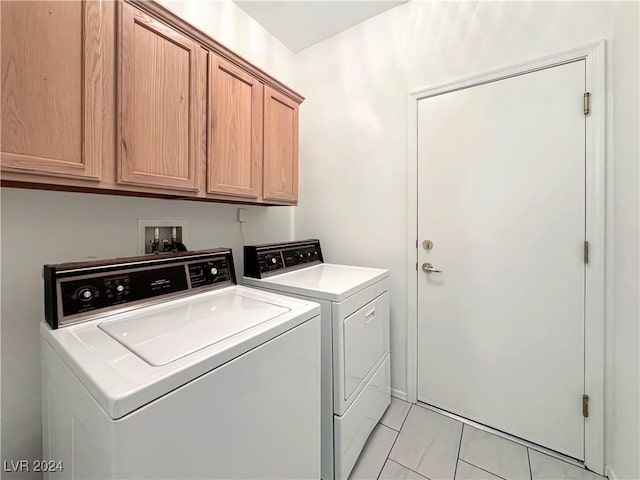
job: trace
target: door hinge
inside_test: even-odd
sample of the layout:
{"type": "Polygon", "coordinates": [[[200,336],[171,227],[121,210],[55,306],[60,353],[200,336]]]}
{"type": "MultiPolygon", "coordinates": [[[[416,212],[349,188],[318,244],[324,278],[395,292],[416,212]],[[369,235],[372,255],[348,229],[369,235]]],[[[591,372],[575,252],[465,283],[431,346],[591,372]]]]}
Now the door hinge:
{"type": "Polygon", "coordinates": [[[591,93],[587,92],[583,94],[583,103],[584,115],[588,115],[590,112],[590,94],[591,93]]]}
{"type": "Polygon", "coordinates": [[[415,266],[416,271],[418,271],[418,264],[416,261],[415,266]]]}
{"type": "Polygon", "coordinates": [[[418,249],[418,239],[416,239],[415,246],[416,249],[418,249]]]}
{"type": "Polygon", "coordinates": [[[590,242],[586,241],[584,243],[584,248],[583,255],[584,263],[587,264],[589,263],[589,243],[590,242]]]}
{"type": "Polygon", "coordinates": [[[587,418],[589,415],[589,396],[585,394],[584,393],[582,400],[582,411],[583,417],[587,418]]]}

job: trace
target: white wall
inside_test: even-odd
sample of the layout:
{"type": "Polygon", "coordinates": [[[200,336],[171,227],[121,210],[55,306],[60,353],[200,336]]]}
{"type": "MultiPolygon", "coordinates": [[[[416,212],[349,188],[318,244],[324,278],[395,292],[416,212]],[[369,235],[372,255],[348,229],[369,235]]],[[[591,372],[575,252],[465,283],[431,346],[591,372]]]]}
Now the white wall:
{"type": "Polygon", "coordinates": [[[230,49],[293,89],[295,76],[294,53],[282,44],[251,17],[230,0],[158,0],[157,2],[230,49]]]}
{"type": "Polygon", "coordinates": [[[412,89],[439,84],[580,46],[605,38],[608,42],[608,117],[607,144],[610,163],[608,194],[610,210],[608,234],[611,260],[608,272],[607,377],[606,460],[619,478],[639,478],[639,412],[638,251],[639,192],[638,157],[639,14],[638,3],[584,2],[420,2],[412,0],[296,54],[296,87],[308,97],[301,110],[300,173],[300,202],[296,214],[296,237],[321,237],[324,252],[330,261],[385,267],[392,271],[392,388],[406,392],[406,338],[407,152],[407,93],[412,89]]]}
{"type": "MultiPolygon", "coordinates": [[[[43,297],[42,266],[46,263],[83,260],[91,257],[100,258],[137,255],[137,218],[185,218],[188,222],[189,248],[194,249],[228,246],[234,249],[237,272],[242,272],[241,236],[236,217],[237,206],[196,202],[12,189],[3,188],[1,194],[1,315],[2,433],[1,460],[41,459],[40,366],[38,325],[43,318],[43,297]]],[[[161,3],[287,85],[294,87],[294,55],[232,2],[165,1],[161,3]]],[[[293,207],[247,207],[248,222],[244,224],[245,241],[259,243],[291,239],[293,230],[293,207]]],[[[15,478],[28,479],[30,474],[16,474],[15,478]]]]}

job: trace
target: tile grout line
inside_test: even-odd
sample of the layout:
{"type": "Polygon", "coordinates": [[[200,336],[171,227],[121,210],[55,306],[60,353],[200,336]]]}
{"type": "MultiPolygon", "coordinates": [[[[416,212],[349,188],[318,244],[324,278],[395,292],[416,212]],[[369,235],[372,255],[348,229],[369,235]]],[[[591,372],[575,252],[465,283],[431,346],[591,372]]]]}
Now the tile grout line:
{"type": "Polygon", "coordinates": [[[469,462],[459,458],[459,461],[478,469],[490,474],[491,475],[501,479],[506,480],[505,478],[498,475],[484,468],[478,466],[469,462]]]}
{"type": "Polygon", "coordinates": [[[405,469],[410,471],[416,474],[421,478],[423,478],[427,480],[431,480],[429,478],[422,474],[392,459],[388,458],[387,461],[390,461],[395,463],[399,465],[405,469]]]}
{"type": "MultiPolygon", "coordinates": [[[[506,480],[505,478],[485,468],[479,466],[461,458],[460,459],[460,454],[461,448],[459,448],[458,455],[458,460],[471,466],[481,470],[493,476],[506,480]]],[[[531,480],[531,467],[529,457],[529,449],[526,447],[524,447],[527,453],[528,461],[527,460],[530,476],[531,480]]],[[[462,442],[462,437],[464,433],[464,428],[470,425],[463,424],[463,430],[461,440],[462,442]]],[[[457,463],[456,465],[456,474],[457,472],[457,463]]],[[[455,472],[454,474],[454,480],[455,480],[455,472]]]]}
{"type": "Polygon", "coordinates": [[[447,411],[438,407],[424,403],[418,403],[417,405],[423,408],[458,421],[464,424],[485,432],[491,435],[496,436],[529,449],[558,460],[564,463],[575,466],[579,468],[589,470],[583,462],[535,443],[529,441],[489,426],[447,411]]]}
{"type": "MultiPolygon", "coordinates": [[[[479,428],[472,423],[468,423],[457,418],[457,416],[444,414],[439,409],[419,404],[410,404],[410,407],[404,419],[383,466],[383,471],[385,465],[391,460],[407,470],[412,472],[428,480],[429,478],[418,472],[395,460],[390,458],[392,451],[413,407],[416,406],[440,415],[451,418],[462,424],[462,430],[460,436],[457,459],[454,471],[454,480],[457,473],[457,466],[460,461],[502,480],[506,480],[505,478],[470,462],[460,458],[461,450],[461,445],[464,434],[464,430],[466,426],[471,426],[488,434],[492,437],[496,437],[517,445],[523,447],[527,453],[527,461],[529,473],[529,479],[534,480],[532,470],[532,465],[530,455],[531,451],[535,451],[556,461],[566,466],[582,470],[597,476],[597,480],[606,480],[608,477],[602,477],[596,473],[588,469],[585,465],[581,465],[571,461],[566,460],[559,455],[550,454],[537,449],[535,443],[533,449],[522,442],[514,441],[510,436],[502,435],[493,432],[492,429],[483,428],[479,428]]],[[[380,478],[381,471],[377,478],[380,478]]]]}
{"type": "MultiPolygon", "coordinates": [[[[356,461],[356,463],[349,474],[348,479],[349,480],[356,477],[352,477],[355,470],[357,464],[359,463],[369,441],[373,437],[373,432],[379,429],[383,430],[388,429],[396,434],[391,449],[397,438],[398,432],[395,430],[379,422],[377,422],[366,442],[356,461]]],[[[388,454],[384,460],[379,472],[375,478],[377,479],[379,477],[388,457],[388,454]]],[[[380,458],[376,456],[375,459],[380,458]]]]}
{"type": "Polygon", "coordinates": [[[382,469],[381,469],[376,478],[376,480],[379,480],[382,473],[382,472],[389,461],[389,460],[388,456],[383,463],[382,469]]]}
{"type": "Polygon", "coordinates": [[[387,427],[395,431],[399,434],[403,426],[413,405],[414,404],[412,404],[408,402],[404,402],[409,404],[409,408],[407,411],[406,415],[405,415],[401,425],[398,430],[397,430],[389,425],[386,424],[381,421],[378,422],[378,423],[387,427]]]}
{"type": "MultiPolygon", "coordinates": [[[[378,480],[380,476],[384,467],[389,459],[390,459],[390,455],[395,445],[407,419],[414,405],[410,403],[409,409],[406,414],[401,425],[399,430],[397,431],[396,436],[392,445],[387,455],[382,468],[378,474],[376,478],[378,480]]],[[[384,424],[379,423],[383,426],[384,424]]],[[[391,427],[386,427],[389,428],[391,427]]]]}
{"type": "Polygon", "coordinates": [[[460,461],[460,457],[461,445],[465,427],[465,423],[462,423],[462,427],[460,437],[458,449],[456,457],[456,463],[455,465],[453,479],[455,480],[457,472],[458,461],[459,462],[460,461]]]}

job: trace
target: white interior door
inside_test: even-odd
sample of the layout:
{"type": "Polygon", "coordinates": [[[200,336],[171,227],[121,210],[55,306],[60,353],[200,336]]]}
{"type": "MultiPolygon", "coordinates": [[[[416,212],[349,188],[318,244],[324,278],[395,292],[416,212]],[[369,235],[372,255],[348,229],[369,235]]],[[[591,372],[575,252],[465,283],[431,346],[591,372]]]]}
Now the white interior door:
{"type": "Polygon", "coordinates": [[[584,420],[581,409],[584,390],[584,338],[585,268],[583,254],[585,235],[585,120],[581,102],[585,89],[585,61],[582,60],[419,100],[418,109],[418,338],[418,400],[580,459],[584,459],[584,420]],[[424,273],[420,267],[426,261],[442,272],[424,273]],[[432,240],[433,248],[424,250],[422,240],[432,240]]]}

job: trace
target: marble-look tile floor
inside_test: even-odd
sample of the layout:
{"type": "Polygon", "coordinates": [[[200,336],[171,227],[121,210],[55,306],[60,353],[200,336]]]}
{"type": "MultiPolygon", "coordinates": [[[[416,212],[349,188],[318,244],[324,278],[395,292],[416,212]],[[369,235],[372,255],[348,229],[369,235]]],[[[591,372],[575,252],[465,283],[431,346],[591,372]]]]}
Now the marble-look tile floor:
{"type": "Polygon", "coordinates": [[[604,478],[589,471],[471,426],[417,405],[413,405],[393,397],[391,405],[372,433],[348,480],[396,479],[429,480],[482,480],[486,479],[495,480],[603,480],[604,478]]]}

